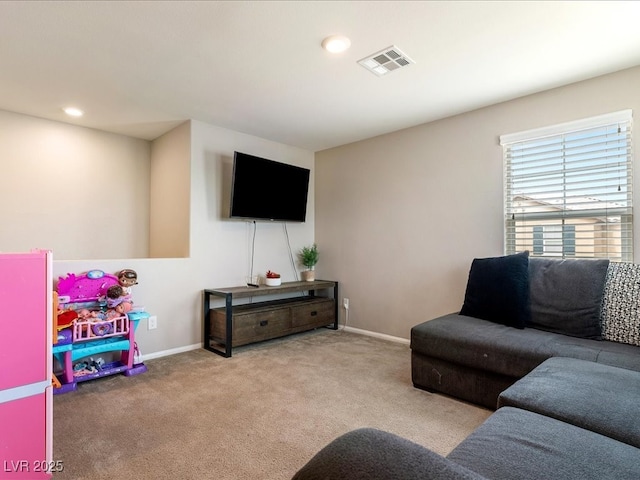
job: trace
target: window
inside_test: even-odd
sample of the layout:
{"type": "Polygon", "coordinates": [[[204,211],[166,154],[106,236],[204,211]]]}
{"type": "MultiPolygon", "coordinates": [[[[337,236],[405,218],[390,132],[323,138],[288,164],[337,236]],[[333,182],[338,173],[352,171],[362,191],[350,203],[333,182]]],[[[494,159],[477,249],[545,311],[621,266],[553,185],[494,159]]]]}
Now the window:
{"type": "Polygon", "coordinates": [[[632,111],[628,110],[611,114],[536,130],[500,136],[504,157],[505,191],[505,253],[510,254],[529,249],[531,255],[567,258],[608,258],[614,261],[633,261],[632,166],[632,111]]]}
{"type": "Polygon", "coordinates": [[[562,257],[575,257],[575,225],[552,225],[535,225],[532,227],[533,235],[533,255],[559,256],[560,253],[562,257]]]}

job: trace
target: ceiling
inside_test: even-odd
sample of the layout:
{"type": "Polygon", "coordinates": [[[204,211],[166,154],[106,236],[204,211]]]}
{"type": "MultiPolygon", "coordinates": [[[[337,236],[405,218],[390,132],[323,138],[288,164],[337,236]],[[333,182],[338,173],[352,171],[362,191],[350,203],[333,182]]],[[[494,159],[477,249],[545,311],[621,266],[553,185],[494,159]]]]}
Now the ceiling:
{"type": "Polygon", "coordinates": [[[640,2],[630,1],[510,1],[318,1],[229,1],[225,2],[155,1],[0,1],[0,109],[152,140],[189,118],[312,151],[317,151],[417,125],[551,88],[640,65],[640,2]],[[380,77],[372,74],[356,62],[393,44],[416,63],[380,77]],[[351,38],[351,49],[334,56],[321,48],[322,39],[336,33],[351,38]],[[80,120],[67,117],[61,109],[71,103],[87,112],[80,120]]]}

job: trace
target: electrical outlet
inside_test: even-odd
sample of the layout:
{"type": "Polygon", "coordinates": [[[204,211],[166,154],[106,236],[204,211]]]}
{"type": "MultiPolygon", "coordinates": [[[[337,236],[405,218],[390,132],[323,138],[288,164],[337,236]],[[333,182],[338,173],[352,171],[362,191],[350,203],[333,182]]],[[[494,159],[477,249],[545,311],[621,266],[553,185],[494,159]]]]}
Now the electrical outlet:
{"type": "Polygon", "coordinates": [[[349,308],[349,300],[348,298],[344,298],[343,301],[343,305],[346,310],[350,309],[349,308]]]}
{"type": "Polygon", "coordinates": [[[150,316],[147,321],[148,326],[148,330],[156,329],[157,327],[157,316],[150,316]]]}

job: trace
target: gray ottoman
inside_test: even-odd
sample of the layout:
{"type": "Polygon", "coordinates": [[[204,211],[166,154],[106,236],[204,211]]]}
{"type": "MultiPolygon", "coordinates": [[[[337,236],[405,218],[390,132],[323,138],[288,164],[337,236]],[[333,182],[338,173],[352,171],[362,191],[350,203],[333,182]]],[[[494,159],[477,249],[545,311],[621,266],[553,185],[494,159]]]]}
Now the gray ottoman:
{"type": "Polygon", "coordinates": [[[609,366],[587,361],[561,357],[552,357],[544,362],[527,375],[501,393],[498,399],[497,407],[513,406],[560,420],[640,448],[640,415],[636,414],[640,397],[640,372],[609,366]]]}

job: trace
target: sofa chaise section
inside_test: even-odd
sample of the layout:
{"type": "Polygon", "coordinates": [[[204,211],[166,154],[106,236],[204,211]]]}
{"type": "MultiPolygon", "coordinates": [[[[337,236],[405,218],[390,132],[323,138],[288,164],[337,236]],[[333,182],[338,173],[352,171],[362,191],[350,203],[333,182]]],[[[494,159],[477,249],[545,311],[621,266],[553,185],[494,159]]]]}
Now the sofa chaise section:
{"type": "Polygon", "coordinates": [[[551,357],[499,395],[497,408],[508,407],[516,407],[534,412],[595,432],[636,447],[640,449],[640,417],[637,413],[640,394],[640,372],[565,357],[551,357]]]}
{"type": "Polygon", "coordinates": [[[412,379],[414,386],[425,390],[439,392],[490,408],[495,409],[498,395],[547,359],[553,357],[568,357],[640,371],[640,347],[615,342],[578,338],[531,328],[519,329],[480,319],[457,314],[450,314],[416,325],[411,331],[412,379]]]}

